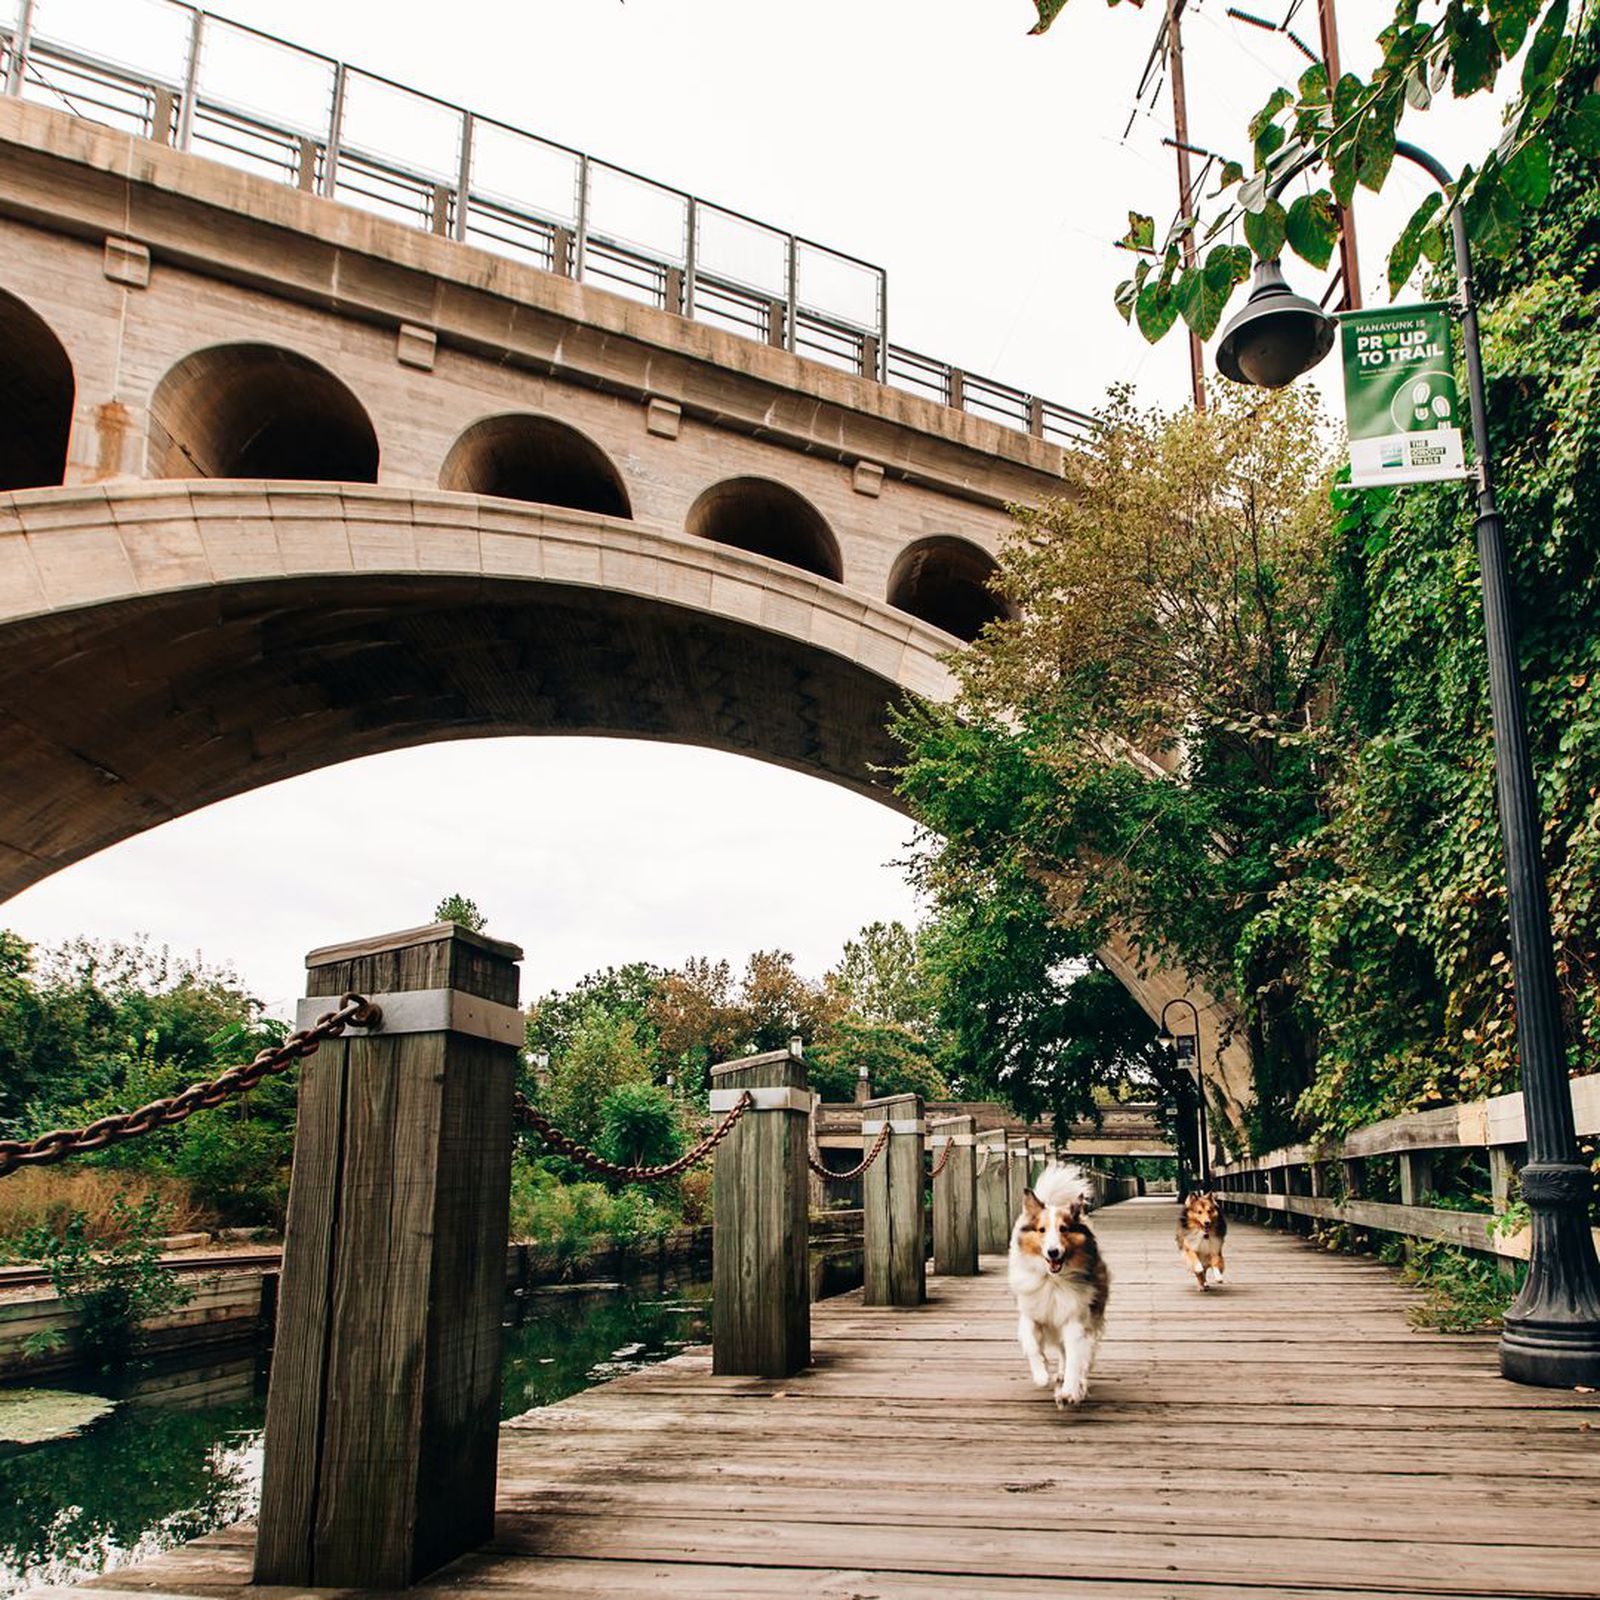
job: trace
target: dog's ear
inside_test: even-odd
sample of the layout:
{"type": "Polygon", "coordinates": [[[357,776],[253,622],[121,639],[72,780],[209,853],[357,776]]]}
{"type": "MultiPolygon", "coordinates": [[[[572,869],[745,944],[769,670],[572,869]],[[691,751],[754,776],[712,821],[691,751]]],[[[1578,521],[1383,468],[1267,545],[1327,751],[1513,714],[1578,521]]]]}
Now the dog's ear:
{"type": "Polygon", "coordinates": [[[1044,1210],[1043,1204],[1030,1186],[1024,1190],[1024,1214],[1030,1222],[1037,1220],[1044,1210]]]}

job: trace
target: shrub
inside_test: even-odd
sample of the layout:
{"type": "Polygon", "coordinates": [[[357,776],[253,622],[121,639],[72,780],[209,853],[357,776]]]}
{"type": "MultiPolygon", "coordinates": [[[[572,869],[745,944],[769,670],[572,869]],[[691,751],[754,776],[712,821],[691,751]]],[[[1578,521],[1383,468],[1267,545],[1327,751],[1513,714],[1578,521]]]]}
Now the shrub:
{"type": "Polygon", "coordinates": [[[187,1183],[171,1176],[111,1170],[103,1167],[78,1166],[23,1168],[0,1181],[0,1250],[15,1254],[23,1238],[46,1233],[60,1240],[76,1218],[88,1244],[110,1243],[125,1238],[126,1217],[148,1203],[156,1208],[170,1232],[206,1230],[218,1224],[215,1214],[195,1200],[187,1183]]]}
{"type": "Polygon", "coordinates": [[[86,1360],[113,1373],[124,1367],[137,1347],[145,1320],[186,1304],[190,1294],[160,1262],[159,1240],[168,1223],[157,1195],[148,1194],[135,1206],[119,1196],[112,1201],[109,1220],[117,1237],[98,1246],[89,1238],[87,1220],[81,1212],[69,1218],[59,1234],[41,1227],[17,1241],[17,1254],[43,1264],[61,1301],[80,1316],[80,1351],[86,1360]]]}

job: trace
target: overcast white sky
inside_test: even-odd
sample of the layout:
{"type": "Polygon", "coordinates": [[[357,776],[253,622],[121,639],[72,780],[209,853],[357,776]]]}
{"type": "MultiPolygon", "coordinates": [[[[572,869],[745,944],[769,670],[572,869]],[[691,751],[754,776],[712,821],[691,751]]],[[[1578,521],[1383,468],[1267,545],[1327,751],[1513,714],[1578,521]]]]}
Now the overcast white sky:
{"type": "MultiPolygon", "coordinates": [[[[887,268],[894,341],[1088,410],[1114,381],[1133,381],[1151,403],[1182,404],[1188,391],[1186,343],[1175,333],[1154,350],[1119,320],[1110,296],[1128,261],[1110,246],[1133,207],[1168,221],[1176,203],[1167,91],[1125,131],[1158,11],[1075,0],[1044,40],[1027,38],[1032,0],[814,0],[787,6],[741,0],[229,0],[225,13],[866,258],[887,268]]],[[[466,892],[489,913],[491,932],[524,944],[527,997],[609,964],[785,947],[818,976],[864,921],[915,914],[899,867],[909,824],[874,803],[796,774],[705,751],[595,740],[501,740],[450,744],[348,764],[219,805],[101,853],[11,900],[0,919],[33,940],[147,934],[236,967],[280,1011],[301,991],[303,952],[317,944],[424,922],[441,894],[466,892]],[[483,811],[468,829],[447,789],[479,796],[483,811]]],[[[1244,123],[1275,82],[1292,79],[1304,64],[1291,43],[1229,20],[1225,0],[1198,0],[1185,24],[1193,142],[1243,156],[1244,123]]],[[[1403,170],[1383,197],[1359,202],[1360,244],[1368,300],[1378,302],[1386,249],[1426,187],[1403,170]]],[[[1496,111],[1477,102],[1407,120],[1406,133],[1457,166],[1494,139],[1496,111]]],[[[85,41],[118,33],[145,0],[39,0],[39,28],[85,41]]],[[[1387,10],[1380,0],[1343,0],[1339,24],[1347,63],[1366,66],[1387,10]]],[[[1315,0],[1301,0],[1292,26],[1315,42],[1315,0]]],[[[1294,0],[1259,0],[1244,7],[1280,20],[1294,0]]],[[[1289,266],[1296,287],[1321,293],[1308,268],[1289,266]]]]}

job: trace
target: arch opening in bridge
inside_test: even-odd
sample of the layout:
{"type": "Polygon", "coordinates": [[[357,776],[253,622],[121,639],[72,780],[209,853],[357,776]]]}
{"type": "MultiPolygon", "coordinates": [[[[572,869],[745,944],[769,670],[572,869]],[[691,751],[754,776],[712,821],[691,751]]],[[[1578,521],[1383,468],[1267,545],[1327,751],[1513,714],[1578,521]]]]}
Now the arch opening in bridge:
{"type": "Polygon", "coordinates": [[[452,445],[439,475],[441,489],[489,495],[625,518],[631,517],[631,507],[621,476],[603,450],[578,429],[548,416],[508,414],[485,418],[471,425],[452,445]]]}
{"type": "Polygon", "coordinates": [[[968,642],[974,641],[987,623],[1009,617],[1010,610],[988,585],[998,565],[988,552],[964,539],[948,536],[935,536],[914,542],[899,555],[891,572],[886,596],[888,603],[968,642]]]}
{"type": "Polygon", "coordinates": [[[842,581],[842,563],[837,542],[823,517],[803,496],[785,485],[755,476],[726,480],[705,490],[691,507],[685,527],[691,535],[776,560],[835,582],[842,581]]]}
{"type": "Polygon", "coordinates": [[[162,478],[252,478],[374,483],[377,477],[379,449],[373,425],[361,403],[344,383],[318,363],[287,349],[261,344],[234,344],[207,348],[181,359],[158,383],[150,406],[150,475],[162,478]]]}
{"type": "Polygon", "coordinates": [[[0,414],[6,421],[0,432],[0,490],[10,491],[58,485],[64,480],[75,393],[75,381],[70,358],[49,325],[21,300],[0,289],[0,414]]]}

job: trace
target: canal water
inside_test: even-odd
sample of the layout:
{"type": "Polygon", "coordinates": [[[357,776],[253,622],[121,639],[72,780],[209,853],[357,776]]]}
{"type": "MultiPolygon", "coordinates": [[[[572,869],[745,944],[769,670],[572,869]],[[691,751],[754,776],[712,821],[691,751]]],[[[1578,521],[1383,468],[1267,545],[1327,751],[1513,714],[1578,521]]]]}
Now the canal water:
{"type": "MultiPolygon", "coordinates": [[[[28,1444],[0,1442],[0,1598],[39,1586],[64,1584],[144,1560],[163,1550],[255,1514],[258,1498],[267,1355],[246,1347],[206,1353],[187,1365],[164,1363],[135,1373],[112,1408],[67,1435],[28,1444]]],[[[669,1357],[710,1337],[711,1299],[708,1262],[703,1267],[657,1270],[644,1279],[535,1289],[508,1308],[501,1415],[511,1417],[669,1357]]],[[[813,1296],[820,1299],[860,1285],[859,1252],[830,1252],[812,1257],[813,1296]]],[[[0,1385],[0,1441],[7,1437],[6,1416],[33,1404],[19,1385],[0,1385]]],[[[56,1388],[95,1392],[92,1383],[51,1379],[56,1388]]]]}

